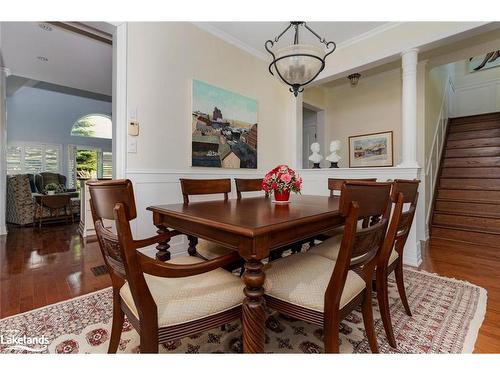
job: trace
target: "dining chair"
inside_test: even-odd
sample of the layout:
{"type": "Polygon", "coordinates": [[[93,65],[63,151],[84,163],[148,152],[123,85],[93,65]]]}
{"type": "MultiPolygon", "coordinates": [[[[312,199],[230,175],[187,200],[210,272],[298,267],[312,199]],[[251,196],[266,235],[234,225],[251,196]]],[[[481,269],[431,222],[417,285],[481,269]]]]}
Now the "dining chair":
{"type": "MultiPolygon", "coordinates": [[[[341,195],[341,189],[345,181],[377,182],[377,178],[372,178],[350,179],[328,178],[328,188],[330,192],[330,197],[337,197],[341,195]]],[[[342,234],[344,230],[344,226],[339,226],[327,232],[315,237],[315,240],[324,241],[328,239],[342,234]]],[[[310,241],[310,249],[317,245],[314,241],[310,241]]],[[[365,226],[369,224],[366,220],[365,222],[359,224],[360,226],[364,224],[365,226]]]]}
{"type": "Polygon", "coordinates": [[[418,198],[418,194],[419,180],[408,180],[396,179],[393,183],[391,194],[391,200],[394,205],[392,216],[382,250],[379,256],[376,268],[376,290],[379,307],[384,327],[389,343],[392,347],[397,347],[392,325],[389,305],[388,286],[388,275],[394,271],[398,293],[406,313],[410,316],[412,315],[407,299],[404,283],[403,270],[403,251],[414,219],[418,198]],[[403,210],[405,204],[410,206],[407,210],[403,210]]]}
{"type": "MultiPolygon", "coordinates": [[[[242,199],[242,192],[253,192],[262,191],[262,185],[263,179],[261,178],[254,179],[234,178],[236,188],[237,192],[237,199],[242,199]]],[[[266,191],[264,196],[268,197],[269,195],[266,191]]]]}
{"type": "Polygon", "coordinates": [[[353,179],[349,178],[349,179],[328,178],[328,188],[330,192],[330,197],[336,196],[335,192],[336,192],[340,193],[337,195],[340,195],[342,186],[343,186],[344,182],[349,181],[359,181],[372,182],[376,182],[378,178],[365,178],[353,179]]]}
{"type": "Polygon", "coordinates": [[[378,256],[384,239],[390,212],[390,183],[362,182],[347,181],[343,183],[338,212],[345,218],[345,229],[343,234],[337,259],[330,260],[310,252],[280,259],[266,265],[266,278],[264,284],[267,306],[284,314],[313,324],[322,325],[324,330],[325,353],[339,353],[339,323],[360,304],[366,333],[372,353],[378,352],[377,342],[374,330],[371,293],[372,289],[372,279],[378,256]],[[379,216],[378,222],[367,228],[359,228],[357,224],[359,220],[379,216]]]}
{"type": "Polygon", "coordinates": [[[240,278],[220,268],[236,260],[239,256],[234,253],[209,261],[189,256],[178,256],[167,262],[161,262],[142,253],[140,249],[168,239],[179,232],[173,231],[163,233],[147,239],[135,240],[131,232],[130,223],[137,215],[132,184],[129,180],[112,180],[97,182],[89,182],[90,204],[98,240],[103,257],[112,281],[113,297],[113,322],[108,353],[116,353],[120,340],[125,315],[140,335],[140,353],[157,353],[159,344],[217,327],[240,318],[244,286],[240,278]],[[104,227],[103,219],[114,220],[116,233],[104,227]]]}
{"type": "MultiPolygon", "coordinates": [[[[231,179],[187,179],[181,178],[180,181],[184,204],[188,205],[190,202],[188,197],[195,195],[206,195],[223,194],[226,202],[229,198],[229,194],[231,191],[231,179]]],[[[189,255],[201,257],[206,260],[211,260],[231,253],[233,250],[227,248],[212,242],[205,240],[200,240],[194,236],[188,235],[189,244],[188,251],[189,255]]],[[[238,268],[236,264],[234,268],[238,268]]]]}

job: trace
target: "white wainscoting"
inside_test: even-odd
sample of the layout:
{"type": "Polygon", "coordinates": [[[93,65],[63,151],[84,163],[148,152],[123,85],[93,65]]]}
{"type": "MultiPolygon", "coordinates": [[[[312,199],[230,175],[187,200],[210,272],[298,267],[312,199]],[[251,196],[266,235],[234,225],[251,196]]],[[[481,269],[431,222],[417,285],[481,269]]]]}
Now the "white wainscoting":
{"type": "MultiPolygon", "coordinates": [[[[133,181],[138,215],[137,219],[133,223],[133,228],[134,235],[141,238],[155,234],[155,228],[152,224],[152,214],[145,209],[150,205],[181,203],[182,199],[179,178],[250,178],[261,178],[267,171],[218,170],[127,170],[127,178],[133,181]]],[[[420,170],[413,168],[398,168],[367,168],[351,169],[347,168],[314,170],[310,169],[296,171],[303,177],[303,194],[316,195],[328,195],[327,178],[360,178],[375,177],[380,181],[397,178],[406,179],[419,178],[420,170]]],[[[415,224],[411,231],[407,244],[404,262],[409,265],[417,266],[421,263],[420,242],[416,235],[415,224]]],[[[170,241],[170,250],[173,256],[187,253],[187,240],[185,236],[178,236],[170,241]]],[[[417,211],[416,220],[424,219],[424,214],[417,211]]],[[[154,247],[145,251],[152,256],[155,252],[154,247]]],[[[235,198],[236,190],[233,184],[231,197],[235,198]]],[[[210,199],[210,197],[202,197],[198,199],[210,199]]]]}
{"type": "Polygon", "coordinates": [[[452,117],[466,116],[500,111],[500,78],[479,83],[460,86],[457,86],[454,97],[452,109],[452,117]]]}

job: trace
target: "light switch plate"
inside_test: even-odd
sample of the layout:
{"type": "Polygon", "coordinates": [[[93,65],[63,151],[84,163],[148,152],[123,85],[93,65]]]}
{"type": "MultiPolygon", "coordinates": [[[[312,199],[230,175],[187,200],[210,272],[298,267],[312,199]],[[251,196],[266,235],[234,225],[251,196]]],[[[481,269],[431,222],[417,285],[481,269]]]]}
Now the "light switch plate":
{"type": "Polygon", "coordinates": [[[137,153],[137,138],[132,137],[128,137],[127,148],[128,153],[137,153]]]}

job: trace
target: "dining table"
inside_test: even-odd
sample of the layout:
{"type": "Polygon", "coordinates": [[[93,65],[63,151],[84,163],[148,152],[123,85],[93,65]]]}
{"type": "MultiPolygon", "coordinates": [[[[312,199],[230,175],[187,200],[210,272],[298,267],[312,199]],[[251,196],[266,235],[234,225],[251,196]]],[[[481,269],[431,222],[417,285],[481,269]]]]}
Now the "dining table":
{"type": "MultiPolygon", "coordinates": [[[[269,256],[270,251],[295,244],[326,232],[344,223],[344,219],[339,212],[339,197],[296,195],[287,203],[275,202],[272,198],[262,196],[237,199],[203,201],[180,204],[157,205],[146,208],[153,212],[153,221],[159,233],[174,231],[207,240],[237,251],[244,260],[245,271],[242,277],[245,285],[242,312],[243,350],[246,353],[264,353],[265,329],[265,307],[264,292],[265,270],[263,260],[269,256]]],[[[169,245],[167,240],[157,245],[157,259],[165,261],[170,259],[169,245]]]]}

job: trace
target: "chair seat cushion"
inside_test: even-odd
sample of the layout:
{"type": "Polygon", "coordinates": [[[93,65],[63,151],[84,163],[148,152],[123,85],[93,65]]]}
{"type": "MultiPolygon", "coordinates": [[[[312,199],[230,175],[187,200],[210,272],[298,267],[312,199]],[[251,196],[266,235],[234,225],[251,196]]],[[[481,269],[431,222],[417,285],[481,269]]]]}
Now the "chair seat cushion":
{"type": "MultiPolygon", "coordinates": [[[[159,327],[171,326],[196,320],[225,311],[242,304],[244,297],[243,291],[244,285],[240,278],[220,268],[203,274],[179,278],[164,278],[145,274],[145,279],[158,310],[158,323],[159,327]]],[[[128,283],[125,283],[120,290],[120,295],[123,301],[138,319],[138,315],[128,283]]],[[[188,256],[181,256],[173,259],[169,263],[178,264],[191,264],[203,262],[200,258],[188,256]]]]}
{"type": "MultiPolygon", "coordinates": [[[[280,259],[270,263],[266,267],[266,277],[264,286],[265,294],[275,298],[301,307],[320,312],[324,312],[324,296],[335,266],[335,262],[320,256],[309,253],[303,253],[280,259]]],[[[340,308],[344,307],[364,290],[366,285],[363,279],[353,271],[349,271],[347,277],[345,286],[341,297],[340,308]]]]}
{"type": "Polygon", "coordinates": [[[331,260],[335,260],[337,259],[342,240],[343,235],[341,234],[329,238],[311,248],[308,252],[310,254],[315,254],[327,258],[331,260]]]}
{"type": "Polygon", "coordinates": [[[398,259],[399,255],[394,249],[393,249],[390,255],[388,264],[390,265],[391,264],[398,259]]]}
{"type": "Polygon", "coordinates": [[[196,247],[197,253],[202,257],[207,260],[211,260],[228,254],[232,252],[233,250],[227,248],[212,242],[203,239],[199,239],[199,241],[196,247]]]}

